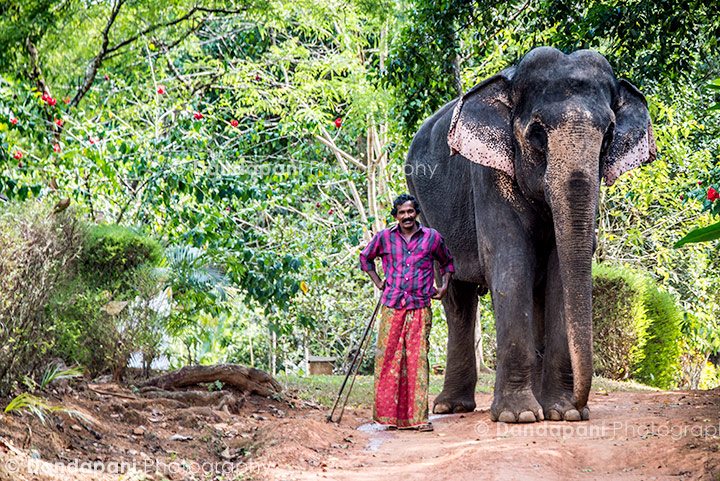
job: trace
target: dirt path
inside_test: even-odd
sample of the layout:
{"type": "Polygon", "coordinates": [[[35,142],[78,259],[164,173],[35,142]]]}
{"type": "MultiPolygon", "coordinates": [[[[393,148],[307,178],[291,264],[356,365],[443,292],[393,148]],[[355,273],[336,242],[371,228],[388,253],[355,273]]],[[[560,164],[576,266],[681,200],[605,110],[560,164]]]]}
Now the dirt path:
{"type": "Polygon", "coordinates": [[[62,413],[44,425],[32,416],[3,416],[0,425],[0,481],[175,481],[194,480],[219,481],[394,480],[605,480],[720,480],[720,390],[693,392],[616,392],[591,394],[591,421],[580,423],[546,422],[520,426],[491,422],[487,410],[492,396],[484,394],[477,395],[478,412],[434,417],[435,432],[376,431],[369,408],[347,409],[342,426],[325,423],[326,409],[288,394],[283,401],[248,396],[237,412],[181,405],[175,402],[139,399],[126,387],[109,384],[97,390],[116,394],[104,395],[80,387],[58,398],[59,403],[82,414],[82,421],[62,413]]]}
{"type": "MultiPolygon", "coordinates": [[[[528,425],[512,425],[491,422],[487,408],[491,401],[490,395],[477,395],[477,404],[481,409],[471,414],[434,417],[435,432],[431,433],[372,431],[363,434],[364,443],[348,450],[338,449],[326,459],[327,466],[305,470],[274,468],[266,473],[271,479],[286,480],[455,480],[596,480],[718,480],[720,475],[720,391],[710,392],[660,392],[593,394],[591,398],[591,421],[586,423],[547,422],[528,425]]],[[[356,412],[356,421],[370,412],[356,412]]]]}

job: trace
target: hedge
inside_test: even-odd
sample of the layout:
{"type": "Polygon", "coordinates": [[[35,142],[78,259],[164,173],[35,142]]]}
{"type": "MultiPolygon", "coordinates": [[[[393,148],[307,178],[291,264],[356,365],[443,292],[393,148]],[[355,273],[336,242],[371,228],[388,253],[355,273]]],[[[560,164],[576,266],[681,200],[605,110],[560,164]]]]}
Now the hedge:
{"type": "Polygon", "coordinates": [[[626,379],[631,377],[647,384],[664,389],[675,387],[679,379],[680,367],[680,350],[682,313],[672,295],[660,289],[651,277],[629,268],[607,264],[598,264],[593,267],[593,308],[594,366],[596,374],[613,379],[626,379]]]}

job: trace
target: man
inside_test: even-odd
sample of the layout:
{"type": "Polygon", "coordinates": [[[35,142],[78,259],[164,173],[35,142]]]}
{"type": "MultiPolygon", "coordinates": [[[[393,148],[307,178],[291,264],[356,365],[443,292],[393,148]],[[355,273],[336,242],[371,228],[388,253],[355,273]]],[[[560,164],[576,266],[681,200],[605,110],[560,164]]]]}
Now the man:
{"type": "Polygon", "coordinates": [[[394,428],[432,431],[432,426],[428,421],[428,386],[429,378],[428,353],[429,336],[431,325],[431,299],[441,299],[446,293],[454,268],[451,256],[438,232],[417,222],[416,218],[420,213],[419,204],[413,196],[404,194],[396,198],[391,212],[398,224],[376,234],[360,255],[361,269],[368,273],[375,285],[383,291],[375,364],[375,400],[373,417],[376,422],[394,428]],[[433,260],[439,263],[442,284],[438,289],[434,287],[433,260]],[[381,258],[386,280],[381,280],[375,269],[374,260],[377,256],[381,258]]]}

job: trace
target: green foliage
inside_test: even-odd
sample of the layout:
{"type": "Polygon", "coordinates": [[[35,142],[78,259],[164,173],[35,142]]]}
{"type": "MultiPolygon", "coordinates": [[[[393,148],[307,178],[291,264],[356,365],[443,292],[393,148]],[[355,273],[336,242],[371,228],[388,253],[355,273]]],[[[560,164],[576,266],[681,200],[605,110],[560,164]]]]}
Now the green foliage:
{"type": "Polygon", "coordinates": [[[52,320],[45,315],[44,308],[55,290],[70,273],[81,249],[81,227],[71,209],[54,215],[49,207],[39,202],[27,202],[22,204],[4,204],[5,209],[0,214],[0,347],[0,395],[5,395],[10,391],[14,382],[24,376],[31,376],[45,360],[52,346],[51,336],[47,334],[52,331],[52,320]]]}
{"type": "Polygon", "coordinates": [[[80,265],[85,277],[108,289],[115,289],[119,281],[123,279],[124,273],[133,271],[146,264],[154,266],[159,264],[162,257],[162,248],[156,240],[123,226],[105,224],[91,227],[88,232],[88,236],[84,244],[80,265]]]}
{"type": "Polygon", "coordinates": [[[624,267],[604,263],[593,266],[593,307],[595,370],[597,374],[614,379],[626,379],[631,377],[646,384],[665,389],[676,387],[680,379],[681,329],[683,316],[673,295],[658,287],[654,280],[646,274],[624,267]]]}
{"type": "Polygon", "coordinates": [[[695,229],[687,234],[673,245],[677,248],[690,243],[706,242],[720,238],[720,222],[719,222],[706,227],[695,229]]]}
{"type": "Polygon", "coordinates": [[[593,267],[593,334],[594,370],[596,374],[616,380],[627,379],[633,374],[635,366],[644,360],[644,347],[647,340],[647,333],[650,322],[645,311],[645,299],[647,284],[645,279],[629,269],[605,264],[598,264],[593,267]]]}
{"type": "Polygon", "coordinates": [[[58,363],[53,363],[45,370],[37,387],[41,390],[46,388],[55,381],[74,378],[83,375],[83,370],[79,367],[67,368],[58,363]]]}
{"type": "Polygon", "coordinates": [[[638,363],[633,377],[643,383],[663,389],[669,389],[677,387],[680,375],[681,328],[683,316],[673,296],[657,287],[653,281],[648,279],[645,293],[644,306],[649,321],[643,359],[638,363]]]}
{"type": "Polygon", "coordinates": [[[15,397],[9,402],[4,411],[6,414],[11,413],[15,413],[26,412],[37,417],[44,424],[46,423],[47,417],[50,413],[62,410],[60,407],[50,405],[47,401],[42,398],[27,392],[23,392],[15,397]]]}
{"type": "MultiPolygon", "coordinates": [[[[66,412],[75,417],[85,417],[77,411],[65,409],[61,406],[52,406],[44,399],[30,392],[23,392],[13,398],[4,409],[4,414],[15,413],[28,413],[38,418],[44,425],[49,414],[60,411],[66,412]]],[[[79,367],[67,368],[57,363],[53,363],[45,370],[39,383],[35,382],[32,378],[28,378],[33,389],[31,390],[43,390],[48,387],[51,383],[57,380],[74,378],[82,375],[82,371],[79,367]]]]}
{"type": "Polygon", "coordinates": [[[89,227],[78,261],[79,271],[55,292],[48,305],[47,313],[54,319],[54,343],[53,352],[64,360],[85,366],[92,375],[110,371],[116,376],[121,376],[130,354],[138,349],[151,358],[156,357],[162,334],[162,318],[150,302],[163,293],[155,267],[162,259],[162,250],[158,242],[133,230],[115,225],[103,225],[89,227]]]}

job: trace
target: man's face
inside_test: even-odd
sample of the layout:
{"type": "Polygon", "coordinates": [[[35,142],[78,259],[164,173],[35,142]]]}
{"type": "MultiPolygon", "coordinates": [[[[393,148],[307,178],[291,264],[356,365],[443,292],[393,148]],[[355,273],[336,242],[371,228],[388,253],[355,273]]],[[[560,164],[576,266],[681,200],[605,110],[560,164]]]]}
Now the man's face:
{"type": "Polygon", "coordinates": [[[409,228],[415,224],[417,215],[417,211],[415,210],[413,201],[408,201],[398,206],[397,211],[395,218],[402,227],[409,228]]]}

